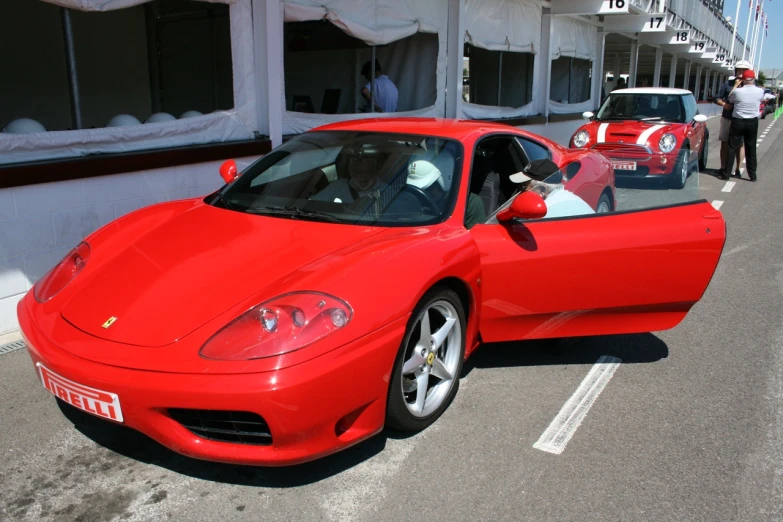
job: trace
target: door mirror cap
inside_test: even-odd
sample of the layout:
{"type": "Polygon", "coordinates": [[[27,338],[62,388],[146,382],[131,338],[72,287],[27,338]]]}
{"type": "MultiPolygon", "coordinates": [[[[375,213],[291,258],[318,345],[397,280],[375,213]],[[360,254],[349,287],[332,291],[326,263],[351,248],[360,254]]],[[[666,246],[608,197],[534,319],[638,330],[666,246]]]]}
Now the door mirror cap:
{"type": "Polygon", "coordinates": [[[594,113],[590,111],[586,111],[582,113],[582,118],[589,121],[594,117],[594,113]]]}
{"type": "Polygon", "coordinates": [[[536,219],[544,217],[547,213],[547,208],[543,198],[538,193],[531,191],[525,191],[517,196],[510,205],[497,213],[497,220],[502,223],[511,221],[515,218],[526,219],[536,219]]]}
{"type": "Polygon", "coordinates": [[[230,183],[235,180],[238,176],[238,170],[235,161],[232,159],[228,159],[219,167],[219,171],[222,178],[226,183],[230,183]]]}
{"type": "Polygon", "coordinates": [[[707,117],[706,116],[701,114],[698,114],[694,116],[694,121],[698,123],[703,123],[707,121],[707,117]]]}

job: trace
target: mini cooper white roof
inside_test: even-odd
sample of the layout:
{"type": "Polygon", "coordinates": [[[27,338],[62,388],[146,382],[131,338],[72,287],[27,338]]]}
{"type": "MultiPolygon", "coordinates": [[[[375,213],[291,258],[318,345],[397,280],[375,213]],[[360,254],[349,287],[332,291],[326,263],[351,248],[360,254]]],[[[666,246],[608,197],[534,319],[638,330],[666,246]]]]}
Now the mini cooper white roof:
{"type": "Polygon", "coordinates": [[[616,94],[614,93],[623,94],[659,94],[682,95],[692,95],[692,92],[688,90],[675,88],[649,87],[641,87],[637,88],[616,89],[608,94],[616,94]]]}

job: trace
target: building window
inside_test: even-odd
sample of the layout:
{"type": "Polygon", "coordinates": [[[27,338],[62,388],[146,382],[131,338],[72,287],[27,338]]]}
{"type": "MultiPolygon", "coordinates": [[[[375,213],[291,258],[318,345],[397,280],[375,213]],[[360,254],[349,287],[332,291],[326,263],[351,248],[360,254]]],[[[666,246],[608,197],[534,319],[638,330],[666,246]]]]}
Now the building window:
{"type": "Polygon", "coordinates": [[[6,124],[21,118],[33,119],[49,131],[95,128],[152,121],[165,121],[199,113],[203,114],[234,107],[233,80],[228,6],[191,0],[157,0],[141,5],[107,12],[85,12],[73,9],[68,10],[73,41],[72,59],[79,95],[75,103],[71,98],[71,76],[67,70],[68,53],[63,26],[62,8],[39,0],[23,2],[5,2],[0,5],[0,38],[5,40],[4,81],[0,82],[0,125],[7,132],[14,132],[6,124]]]}
{"type": "Polygon", "coordinates": [[[581,103],[590,100],[592,62],[588,60],[562,56],[554,61],[553,59],[551,66],[550,99],[556,102],[567,104],[581,103]]]}
{"type": "Polygon", "coordinates": [[[464,55],[469,63],[467,70],[468,75],[467,80],[463,79],[463,99],[468,102],[481,105],[505,107],[521,107],[529,103],[532,99],[532,90],[534,58],[533,54],[504,51],[491,51],[465,43],[464,55]]]}
{"type": "MultiPolygon", "coordinates": [[[[362,67],[371,61],[374,47],[345,33],[329,21],[314,21],[288,22],[284,23],[284,71],[286,110],[300,113],[345,114],[371,112],[369,104],[361,95],[362,88],[369,82],[362,74],[362,67]]],[[[375,56],[385,80],[379,80],[378,89],[382,89],[386,80],[392,83],[397,92],[396,112],[413,111],[434,105],[436,98],[436,79],[438,48],[438,35],[428,33],[417,33],[412,36],[383,45],[374,46],[375,56]]],[[[385,107],[390,110],[396,106],[391,104],[385,107]]]]}

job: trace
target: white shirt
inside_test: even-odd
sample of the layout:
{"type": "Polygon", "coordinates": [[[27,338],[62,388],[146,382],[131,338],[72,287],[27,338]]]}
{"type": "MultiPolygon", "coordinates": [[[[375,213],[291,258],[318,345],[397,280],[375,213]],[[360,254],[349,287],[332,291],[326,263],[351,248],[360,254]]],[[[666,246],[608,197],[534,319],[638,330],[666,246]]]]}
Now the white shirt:
{"type": "Polygon", "coordinates": [[[729,101],[734,105],[732,115],[735,118],[739,118],[746,119],[759,117],[759,108],[764,95],[764,89],[751,84],[749,85],[743,85],[732,90],[729,96],[729,101]]]}
{"type": "MultiPolygon", "coordinates": [[[[388,77],[387,75],[381,75],[375,79],[375,91],[373,97],[374,104],[381,108],[385,112],[397,112],[398,96],[398,90],[392,81],[388,77]]],[[[369,82],[364,86],[370,91],[370,83],[369,82]]]]}

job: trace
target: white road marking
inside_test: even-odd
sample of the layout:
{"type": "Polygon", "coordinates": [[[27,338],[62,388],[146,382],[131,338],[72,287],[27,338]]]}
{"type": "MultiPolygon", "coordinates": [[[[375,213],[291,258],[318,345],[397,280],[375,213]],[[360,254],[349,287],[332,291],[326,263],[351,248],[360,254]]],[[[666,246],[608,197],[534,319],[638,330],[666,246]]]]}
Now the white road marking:
{"type": "Polygon", "coordinates": [[[715,200],[712,202],[712,206],[717,210],[719,210],[723,204],[725,202],[720,200],[719,200],[715,200]]]}
{"type": "Polygon", "coordinates": [[[732,188],[736,185],[736,182],[732,181],[727,181],[725,185],[721,190],[723,192],[731,192],[732,188]]]}
{"type": "Polygon", "coordinates": [[[562,408],[558,414],[533,447],[543,451],[560,455],[593,404],[621,363],[621,359],[609,356],[601,356],[577,389],[562,408]]]}

